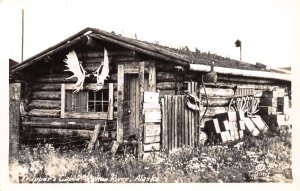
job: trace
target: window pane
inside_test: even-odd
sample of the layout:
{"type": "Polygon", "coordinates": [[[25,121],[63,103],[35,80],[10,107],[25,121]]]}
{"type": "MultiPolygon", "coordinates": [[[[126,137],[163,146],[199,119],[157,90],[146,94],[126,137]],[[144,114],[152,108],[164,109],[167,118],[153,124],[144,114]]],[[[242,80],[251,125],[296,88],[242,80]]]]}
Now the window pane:
{"type": "Polygon", "coordinates": [[[94,102],[89,102],[88,105],[88,111],[91,112],[95,112],[94,109],[94,102]]]}
{"type": "Polygon", "coordinates": [[[89,96],[88,101],[88,111],[91,112],[106,112],[108,111],[108,107],[109,93],[108,89],[104,89],[96,92],[90,91],[88,91],[89,96]]]}
{"type": "Polygon", "coordinates": [[[68,112],[86,112],[87,110],[87,91],[82,91],[74,93],[71,92],[73,91],[67,90],[65,93],[65,111],[68,112]]]}
{"type": "Polygon", "coordinates": [[[109,93],[108,89],[104,89],[103,92],[103,100],[108,101],[109,99],[109,93]]]}
{"type": "Polygon", "coordinates": [[[92,91],[87,92],[89,93],[89,101],[92,100],[94,100],[94,92],[92,91]]]}
{"type": "Polygon", "coordinates": [[[102,90],[98,90],[100,91],[96,92],[96,100],[102,100],[102,90]]]}

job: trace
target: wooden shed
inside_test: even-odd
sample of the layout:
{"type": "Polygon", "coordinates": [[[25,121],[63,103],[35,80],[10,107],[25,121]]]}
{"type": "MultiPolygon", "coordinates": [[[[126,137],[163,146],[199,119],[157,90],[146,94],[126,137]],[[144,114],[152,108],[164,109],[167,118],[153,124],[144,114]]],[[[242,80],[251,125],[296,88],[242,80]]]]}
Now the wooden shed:
{"type": "Polygon", "coordinates": [[[91,137],[96,128],[103,132],[95,137],[101,139],[100,135],[120,143],[135,141],[139,144],[140,151],[147,151],[162,148],[168,150],[185,145],[190,146],[197,146],[199,139],[199,133],[204,121],[212,118],[215,114],[227,111],[231,99],[236,95],[237,91],[247,93],[251,92],[258,99],[262,98],[264,90],[283,89],[286,95],[290,95],[291,87],[290,75],[285,74],[275,70],[269,69],[260,64],[254,65],[211,54],[188,50],[188,48],[176,49],[134,39],[92,28],[86,28],[61,42],[22,62],[10,65],[10,92],[12,98],[16,92],[21,92],[19,97],[22,117],[20,128],[24,131],[34,130],[41,133],[53,132],[60,133],[76,132],[84,136],[91,137]],[[74,74],[75,78],[68,78],[74,74]],[[207,99],[202,100],[204,94],[207,99]]]}

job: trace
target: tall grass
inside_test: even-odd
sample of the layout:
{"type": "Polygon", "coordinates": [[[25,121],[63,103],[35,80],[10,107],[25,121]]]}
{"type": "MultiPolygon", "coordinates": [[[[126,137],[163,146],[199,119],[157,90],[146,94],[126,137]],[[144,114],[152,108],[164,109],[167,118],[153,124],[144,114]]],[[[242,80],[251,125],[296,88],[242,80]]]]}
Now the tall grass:
{"type": "Polygon", "coordinates": [[[104,182],[292,182],[291,159],[291,133],[286,131],[281,132],[272,132],[256,137],[247,136],[239,142],[235,142],[224,145],[216,145],[202,146],[198,148],[181,148],[167,153],[163,151],[149,153],[142,159],[137,159],[133,154],[117,155],[112,155],[109,153],[96,150],[91,153],[80,151],[62,152],[50,145],[39,146],[35,148],[23,147],[20,151],[19,165],[15,164],[14,168],[19,170],[20,182],[29,182],[33,183],[50,182],[79,182],[83,183],[104,182]]]}

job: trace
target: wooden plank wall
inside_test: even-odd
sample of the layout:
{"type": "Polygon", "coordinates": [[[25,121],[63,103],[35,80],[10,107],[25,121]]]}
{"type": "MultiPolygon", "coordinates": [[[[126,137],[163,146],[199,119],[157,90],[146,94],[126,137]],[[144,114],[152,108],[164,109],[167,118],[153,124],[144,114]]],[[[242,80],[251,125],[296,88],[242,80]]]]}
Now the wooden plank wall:
{"type": "Polygon", "coordinates": [[[184,95],[178,95],[174,96],[170,95],[165,95],[162,101],[162,109],[163,113],[162,122],[162,148],[166,150],[170,150],[181,147],[186,146],[195,147],[198,142],[198,133],[197,127],[199,119],[199,112],[189,109],[186,105],[188,97],[184,95]]]}

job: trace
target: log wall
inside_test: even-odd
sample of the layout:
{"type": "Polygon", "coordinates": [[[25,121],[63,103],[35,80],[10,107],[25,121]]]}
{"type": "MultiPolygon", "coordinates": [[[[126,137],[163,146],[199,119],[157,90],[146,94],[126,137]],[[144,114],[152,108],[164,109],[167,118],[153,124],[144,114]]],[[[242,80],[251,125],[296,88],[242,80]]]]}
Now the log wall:
{"type": "MultiPolygon", "coordinates": [[[[216,84],[205,83],[208,100],[208,104],[206,103],[206,99],[204,98],[201,99],[202,108],[201,117],[203,114],[207,106],[207,111],[202,121],[202,128],[205,121],[212,119],[213,116],[218,113],[227,112],[230,100],[235,94],[235,90],[237,87],[242,88],[254,88],[254,92],[255,96],[259,101],[262,96],[262,92],[268,89],[281,88],[285,88],[287,93],[289,93],[291,88],[290,83],[280,82],[280,81],[264,79],[254,78],[250,78],[234,76],[222,75],[218,75],[218,79],[216,84]]],[[[183,85],[182,81],[192,81],[201,82],[201,73],[197,72],[191,72],[185,73],[183,77],[175,73],[174,65],[166,63],[161,62],[157,62],[157,88],[160,92],[160,98],[163,98],[164,95],[175,95],[176,87],[178,85],[180,89],[183,85]],[[177,80],[177,83],[174,82],[177,80]]],[[[200,90],[201,95],[204,95],[204,90],[202,87],[200,90]]]]}

